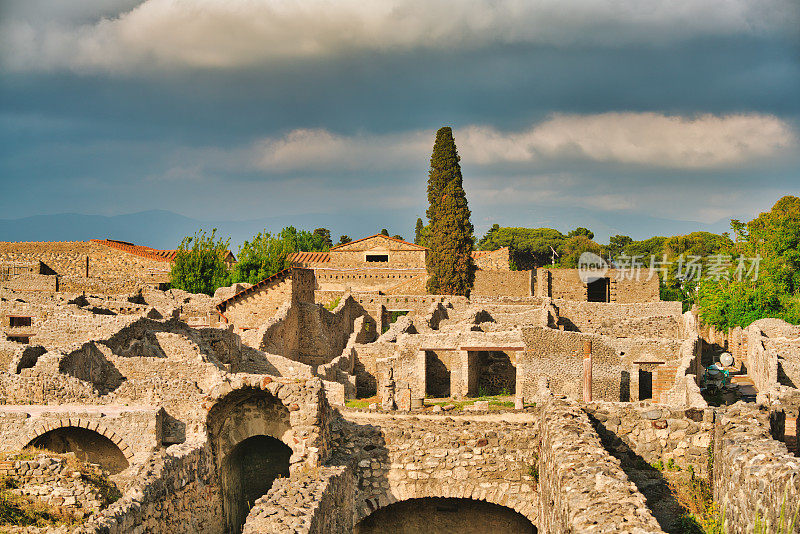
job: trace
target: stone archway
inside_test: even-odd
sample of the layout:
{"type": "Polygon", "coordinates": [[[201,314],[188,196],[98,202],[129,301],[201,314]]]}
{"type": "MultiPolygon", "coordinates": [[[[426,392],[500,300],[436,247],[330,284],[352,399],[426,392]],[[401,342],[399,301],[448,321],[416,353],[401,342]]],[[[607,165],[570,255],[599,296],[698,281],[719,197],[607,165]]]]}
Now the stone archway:
{"type": "Polygon", "coordinates": [[[436,498],[453,499],[467,499],[473,501],[480,501],[509,509],[527,518],[530,523],[534,525],[538,522],[538,507],[539,497],[537,491],[515,492],[509,492],[507,484],[487,483],[480,480],[469,480],[457,481],[450,478],[447,483],[427,484],[390,483],[389,489],[384,492],[362,500],[357,504],[355,512],[355,524],[359,523],[363,519],[381,509],[400,502],[416,499],[436,498]]]}
{"type": "Polygon", "coordinates": [[[358,522],[354,530],[355,534],[380,534],[386,532],[393,532],[399,534],[448,534],[456,531],[462,534],[483,534],[489,532],[493,534],[535,534],[537,530],[532,521],[520,513],[508,507],[480,500],[465,498],[425,497],[402,500],[378,509],[358,522]]]}
{"type": "Polygon", "coordinates": [[[257,435],[245,439],[236,445],[222,461],[221,470],[223,485],[224,504],[226,508],[226,519],[229,515],[228,527],[233,532],[238,532],[244,524],[247,514],[257,499],[268,492],[276,478],[289,476],[289,461],[292,451],[286,444],[271,436],[257,435]]]}
{"type": "MultiPolygon", "coordinates": [[[[73,452],[79,460],[97,465],[112,474],[119,473],[129,466],[129,458],[120,446],[101,432],[77,426],[62,426],[39,434],[28,443],[25,448],[33,447],[61,454],[73,452]]],[[[130,450],[125,445],[125,450],[130,450]]]]}
{"type": "Polygon", "coordinates": [[[288,408],[268,391],[255,388],[244,388],[229,393],[214,404],[208,414],[207,429],[220,479],[227,532],[233,534],[240,533],[250,508],[256,499],[267,492],[276,476],[288,476],[290,459],[297,444],[292,432],[288,408]]]}

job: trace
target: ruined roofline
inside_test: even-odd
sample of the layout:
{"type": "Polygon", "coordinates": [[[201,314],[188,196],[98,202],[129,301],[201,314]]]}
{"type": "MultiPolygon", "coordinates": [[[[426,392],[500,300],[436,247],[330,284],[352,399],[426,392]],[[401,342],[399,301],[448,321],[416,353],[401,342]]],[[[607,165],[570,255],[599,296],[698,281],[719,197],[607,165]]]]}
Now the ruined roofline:
{"type": "Polygon", "coordinates": [[[492,250],[478,250],[472,251],[471,255],[475,259],[482,257],[500,252],[505,250],[509,250],[509,247],[505,246],[507,247],[502,247],[498,249],[492,250]]]}
{"type": "Polygon", "coordinates": [[[336,251],[342,247],[348,246],[359,242],[378,237],[391,240],[396,242],[414,247],[418,250],[429,250],[429,248],[419,245],[403,240],[381,234],[376,234],[369,236],[365,237],[346,243],[340,244],[330,248],[331,251],[336,251]]]}
{"type": "MultiPolygon", "coordinates": [[[[169,250],[155,249],[147,246],[137,245],[119,240],[107,239],[93,239],[89,242],[107,246],[135,255],[148,259],[159,261],[170,262],[174,261],[178,251],[177,249],[169,250]]],[[[226,250],[222,261],[231,262],[235,262],[236,258],[230,250],[226,250]]]]}
{"type": "Polygon", "coordinates": [[[326,263],[330,262],[330,254],[327,252],[309,252],[301,251],[289,254],[287,258],[288,262],[307,263],[326,263]]]}
{"type": "Polygon", "coordinates": [[[229,298],[219,303],[216,307],[220,313],[224,313],[228,304],[233,302],[270,284],[277,281],[282,281],[286,279],[291,278],[292,268],[287,268],[267,278],[262,280],[248,288],[238,292],[229,298]]]}
{"type": "Polygon", "coordinates": [[[177,250],[164,250],[154,249],[150,247],[133,244],[116,240],[106,239],[92,239],[90,242],[106,246],[120,250],[124,252],[139,256],[144,258],[158,261],[169,262],[173,261],[177,253],[177,250]]]}

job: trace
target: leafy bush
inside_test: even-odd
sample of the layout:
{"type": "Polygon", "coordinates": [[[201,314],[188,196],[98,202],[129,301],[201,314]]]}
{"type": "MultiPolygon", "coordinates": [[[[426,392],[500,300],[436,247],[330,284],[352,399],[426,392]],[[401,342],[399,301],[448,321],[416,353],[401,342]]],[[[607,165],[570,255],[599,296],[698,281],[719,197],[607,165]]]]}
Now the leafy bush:
{"type": "Polygon", "coordinates": [[[217,288],[228,285],[229,281],[228,272],[224,261],[229,245],[229,240],[216,239],[216,228],[209,236],[203,231],[197,232],[194,236],[184,238],[180,244],[171,268],[170,279],[172,287],[194,293],[203,293],[212,296],[217,288]]]}

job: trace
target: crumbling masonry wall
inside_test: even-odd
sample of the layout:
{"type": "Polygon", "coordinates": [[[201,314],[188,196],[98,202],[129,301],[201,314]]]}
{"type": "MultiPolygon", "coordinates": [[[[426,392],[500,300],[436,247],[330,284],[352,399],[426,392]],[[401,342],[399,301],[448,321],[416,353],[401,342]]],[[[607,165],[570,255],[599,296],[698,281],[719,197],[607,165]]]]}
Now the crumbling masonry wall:
{"type": "Polygon", "coordinates": [[[540,494],[538,529],[549,534],[580,533],[597,531],[621,533],[663,533],[656,520],[648,509],[644,496],[639,493],[622,470],[619,462],[604,449],[587,416],[576,404],[559,399],[555,399],[542,409],[540,428],[541,448],[538,465],[540,494]]]}
{"type": "MultiPolygon", "coordinates": [[[[753,533],[757,517],[762,525],[768,522],[772,531],[783,532],[800,505],[800,461],[788,452],[786,445],[772,438],[769,423],[769,413],[739,403],[719,413],[714,434],[713,453],[713,481],[714,499],[725,512],[725,531],[734,534],[753,533]],[[780,515],[783,508],[788,519],[781,526],[780,515]]],[[[800,532],[800,524],[796,523],[794,532],[800,532]]]]}

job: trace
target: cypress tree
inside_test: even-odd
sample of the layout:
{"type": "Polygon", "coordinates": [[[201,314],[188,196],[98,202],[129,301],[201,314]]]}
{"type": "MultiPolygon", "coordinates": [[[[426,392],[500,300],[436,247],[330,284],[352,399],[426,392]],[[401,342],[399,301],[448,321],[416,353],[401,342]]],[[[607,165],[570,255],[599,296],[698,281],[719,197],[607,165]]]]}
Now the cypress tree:
{"type": "Polygon", "coordinates": [[[422,219],[418,218],[416,222],[414,244],[420,245],[423,229],[424,228],[422,219]]]}
{"type": "Polygon", "coordinates": [[[451,128],[443,127],[438,131],[432,152],[428,186],[429,207],[427,212],[431,230],[428,239],[429,252],[427,260],[428,280],[428,291],[432,293],[458,295],[468,295],[474,279],[474,265],[471,254],[474,243],[473,238],[473,227],[470,221],[470,212],[468,208],[458,156],[451,128]]]}

